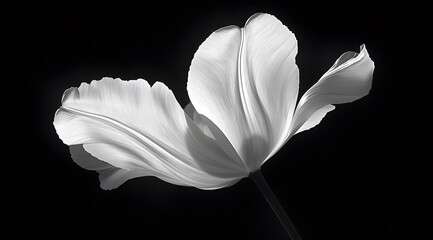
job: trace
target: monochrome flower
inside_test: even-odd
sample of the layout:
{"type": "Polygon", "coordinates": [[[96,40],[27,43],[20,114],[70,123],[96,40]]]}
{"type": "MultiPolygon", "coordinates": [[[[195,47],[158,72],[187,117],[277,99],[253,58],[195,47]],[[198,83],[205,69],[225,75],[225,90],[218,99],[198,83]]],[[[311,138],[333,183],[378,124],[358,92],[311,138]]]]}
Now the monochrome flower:
{"type": "Polygon", "coordinates": [[[66,90],[62,99],[62,104],[55,114],[54,125],[61,140],[70,147],[72,157],[81,167],[99,172],[102,189],[114,189],[129,179],[143,176],[155,176],[169,183],[203,189],[216,189],[229,186],[257,171],[269,159],[294,135],[317,125],[326,114],[334,109],[334,104],[340,104],[354,101],[368,94],[371,87],[374,64],[363,44],[359,53],[345,52],[324,75],[298,101],[299,73],[295,60],[298,51],[295,35],[274,16],[267,14],[256,14],[249,18],[244,27],[228,26],[215,31],[203,42],[195,54],[189,70],[187,88],[191,103],[183,109],[171,91],[163,83],[157,82],[151,86],[143,79],[128,81],[106,78],[66,90]]]}

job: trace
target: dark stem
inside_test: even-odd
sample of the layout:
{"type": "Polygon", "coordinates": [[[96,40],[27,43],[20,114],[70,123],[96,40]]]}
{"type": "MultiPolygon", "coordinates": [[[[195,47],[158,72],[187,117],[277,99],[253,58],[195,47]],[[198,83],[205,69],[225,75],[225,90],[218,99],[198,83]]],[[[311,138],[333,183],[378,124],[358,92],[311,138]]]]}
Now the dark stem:
{"type": "Polygon", "coordinates": [[[301,238],[295,227],[287,215],[276,197],[263,177],[260,170],[258,170],[248,175],[253,181],[259,189],[275,213],[288,234],[291,240],[301,240],[301,238]]]}

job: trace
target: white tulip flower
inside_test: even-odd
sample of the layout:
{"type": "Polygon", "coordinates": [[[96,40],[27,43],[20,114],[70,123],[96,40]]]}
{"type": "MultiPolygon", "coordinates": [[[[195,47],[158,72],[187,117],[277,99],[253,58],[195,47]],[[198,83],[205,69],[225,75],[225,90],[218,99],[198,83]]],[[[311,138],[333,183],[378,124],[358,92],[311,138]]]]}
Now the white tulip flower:
{"type": "Polygon", "coordinates": [[[119,79],[106,78],[66,90],[62,99],[62,105],[55,114],[54,125],[61,140],[70,147],[75,162],[84,168],[99,171],[102,189],[114,189],[129,179],[144,176],[155,176],[169,183],[203,189],[217,189],[229,186],[250,175],[262,191],[293,239],[300,239],[281,207],[260,174],[260,167],[277,152],[292,136],[316,126],[327,113],[335,108],[334,104],[348,103],[367,95],[371,87],[374,64],[363,44],[359,53],[345,52],[324,75],[298,101],[299,73],[295,60],[297,53],[297,41],[294,34],[275,17],[268,14],[256,14],[249,18],[244,27],[228,26],[215,31],[203,42],[195,54],[189,70],[187,88],[191,103],[183,110],[171,90],[158,81],[151,86],[146,80],[123,81],[119,79]]]}

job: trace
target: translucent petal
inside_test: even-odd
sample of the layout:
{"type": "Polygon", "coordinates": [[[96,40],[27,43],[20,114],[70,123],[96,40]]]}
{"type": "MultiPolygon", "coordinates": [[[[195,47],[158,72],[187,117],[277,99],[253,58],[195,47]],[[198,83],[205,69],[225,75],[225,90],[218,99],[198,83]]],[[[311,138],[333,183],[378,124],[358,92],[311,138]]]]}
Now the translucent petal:
{"type": "Polygon", "coordinates": [[[204,134],[185,113],[179,105],[171,91],[164,85],[157,82],[151,88],[145,80],[125,81],[118,79],[105,78],[100,81],[93,81],[89,84],[84,83],[78,88],[72,88],[66,91],[62,100],[62,106],[56,113],[54,124],[58,134],[65,144],[70,145],[83,144],[84,149],[95,157],[119,169],[136,171],[149,175],[155,176],[175,184],[207,189],[212,189],[226,186],[247,175],[246,170],[234,162],[215,141],[204,134]]]}
{"type": "Polygon", "coordinates": [[[205,40],[196,52],[190,68],[188,82],[188,92],[192,103],[198,112],[212,122],[226,137],[250,171],[257,170],[275,148],[284,142],[285,138],[289,131],[298,93],[298,69],[295,63],[295,57],[297,53],[297,42],[294,34],[290,31],[277,19],[273,16],[268,14],[256,14],[249,19],[243,29],[233,25],[216,31],[205,40]]]}
{"type": "Polygon", "coordinates": [[[99,174],[100,185],[102,189],[109,190],[116,188],[128,180],[134,178],[144,176],[149,176],[145,172],[141,172],[136,170],[128,170],[115,167],[105,162],[100,160],[93,156],[89,153],[85,151],[83,145],[70,145],[70,150],[71,156],[75,163],[84,168],[88,170],[96,170],[99,174]]]}
{"type": "Polygon", "coordinates": [[[301,98],[296,109],[292,125],[291,135],[310,128],[318,124],[322,118],[326,115],[326,113],[332,110],[331,104],[339,104],[351,102],[361,98],[369,93],[371,87],[374,68],[374,63],[370,58],[366,48],[362,44],[360,53],[350,52],[344,53],[324,75],[320,78],[318,82],[309,89],[301,98]]]}

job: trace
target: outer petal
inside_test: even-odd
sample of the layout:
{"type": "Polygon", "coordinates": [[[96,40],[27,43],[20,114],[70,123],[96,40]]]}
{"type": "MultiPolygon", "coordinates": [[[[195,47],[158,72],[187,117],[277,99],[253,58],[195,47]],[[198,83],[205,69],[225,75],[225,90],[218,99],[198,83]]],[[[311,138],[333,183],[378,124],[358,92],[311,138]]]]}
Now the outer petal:
{"type": "Polygon", "coordinates": [[[303,131],[308,130],[314,127],[320,123],[322,119],[326,116],[327,113],[335,109],[335,106],[333,105],[327,105],[322,108],[318,110],[310,116],[310,118],[298,129],[296,133],[302,132],[303,131]]]}
{"type": "Polygon", "coordinates": [[[116,188],[128,180],[134,178],[149,175],[144,172],[142,172],[135,170],[128,170],[115,167],[105,162],[98,159],[90,154],[91,153],[86,152],[82,145],[71,145],[70,150],[71,156],[75,163],[84,168],[88,170],[96,170],[99,174],[99,179],[101,183],[100,185],[102,189],[109,190],[116,188]]]}
{"type": "MultiPolygon", "coordinates": [[[[202,133],[199,129],[184,112],[169,89],[161,83],[155,83],[151,88],[145,80],[129,81],[123,81],[119,79],[104,78],[100,81],[94,81],[90,84],[83,84],[78,88],[71,88],[65,92],[62,102],[62,106],[56,113],[54,124],[58,134],[65,144],[71,145],[82,144],[85,150],[95,157],[118,169],[133,171],[127,176],[150,175],[155,176],[171,183],[206,189],[220,188],[233,183],[248,173],[228,157],[215,141],[202,133]]],[[[125,172],[116,172],[112,177],[121,175],[125,177],[125,172]]]]}
{"type": "Polygon", "coordinates": [[[231,26],[218,30],[209,36],[196,52],[190,68],[188,83],[188,92],[192,103],[199,113],[216,125],[230,142],[250,171],[254,171],[260,167],[264,160],[268,158],[273,149],[283,142],[290,129],[291,119],[295,107],[298,90],[298,69],[295,63],[295,58],[297,51],[297,44],[295,36],[277,19],[271,15],[265,14],[256,14],[248,20],[245,27],[241,29],[235,26],[231,26]]]}
{"type": "Polygon", "coordinates": [[[326,113],[334,109],[330,104],[338,104],[351,102],[361,98],[369,93],[371,87],[374,68],[374,63],[370,58],[366,48],[363,44],[359,54],[354,52],[345,52],[324,75],[320,78],[318,82],[309,89],[301,98],[296,110],[292,124],[292,128],[290,136],[313,127],[319,123],[326,113]]]}

